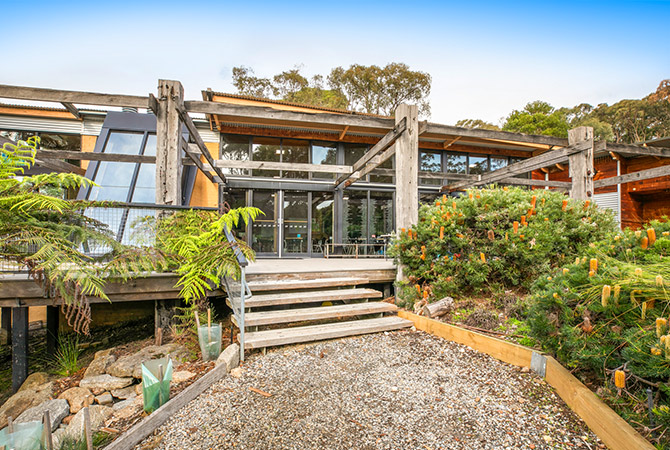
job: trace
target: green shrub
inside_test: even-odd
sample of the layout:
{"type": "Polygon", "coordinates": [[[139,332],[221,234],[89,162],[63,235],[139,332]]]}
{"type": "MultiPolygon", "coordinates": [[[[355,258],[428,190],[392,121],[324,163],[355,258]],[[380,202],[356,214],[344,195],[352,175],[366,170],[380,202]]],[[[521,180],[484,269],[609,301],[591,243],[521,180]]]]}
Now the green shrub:
{"type": "Polygon", "coordinates": [[[616,226],[611,212],[580,201],[568,200],[562,193],[546,190],[530,190],[522,188],[489,188],[470,190],[459,198],[442,197],[431,204],[420,206],[419,222],[409,230],[400,230],[390,249],[390,254],[403,266],[409,282],[398,286],[398,294],[404,306],[409,306],[428,292],[429,300],[455,294],[489,292],[496,289],[513,287],[528,288],[537,276],[572,258],[591,243],[613,231],[616,226]],[[514,231],[514,221],[519,221],[518,233],[514,231]],[[528,225],[521,225],[523,215],[528,225]]]}
{"type": "Polygon", "coordinates": [[[58,334],[58,348],[55,355],[55,361],[57,366],[56,373],[62,376],[71,376],[79,370],[79,357],[81,353],[81,349],[79,347],[79,339],[77,335],[65,334],[58,334]]]}

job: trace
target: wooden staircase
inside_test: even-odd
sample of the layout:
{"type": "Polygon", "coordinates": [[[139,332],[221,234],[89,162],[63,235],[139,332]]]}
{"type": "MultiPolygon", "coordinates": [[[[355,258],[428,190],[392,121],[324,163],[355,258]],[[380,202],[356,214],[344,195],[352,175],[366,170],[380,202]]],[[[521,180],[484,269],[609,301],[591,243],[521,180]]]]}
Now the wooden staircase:
{"type": "MultiPolygon", "coordinates": [[[[397,307],[393,304],[377,301],[382,298],[382,293],[373,289],[358,287],[369,284],[368,279],[356,277],[330,277],[325,273],[316,278],[280,280],[271,277],[258,281],[249,281],[249,287],[253,295],[245,301],[245,349],[256,349],[289,344],[309,342],[370,333],[395,330],[412,326],[411,322],[396,316],[397,307]]],[[[233,315],[233,323],[238,326],[237,321],[233,315]]],[[[227,304],[231,306],[231,301],[227,298],[227,304]]]]}

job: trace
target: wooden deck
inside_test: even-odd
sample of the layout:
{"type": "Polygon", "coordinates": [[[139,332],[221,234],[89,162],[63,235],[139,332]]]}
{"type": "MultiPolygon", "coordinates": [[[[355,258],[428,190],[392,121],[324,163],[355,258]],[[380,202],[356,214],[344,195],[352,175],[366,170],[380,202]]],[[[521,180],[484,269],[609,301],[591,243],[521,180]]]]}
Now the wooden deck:
{"type": "MultiPolygon", "coordinates": [[[[395,280],[396,268],[391,260],[315,259],[262,259],[250,264],[247,270],[247,282],[260,284],[266,281],[280,279],[284,281],[312,280],[320,278],[325,272],[331,277],[366,279],[368,283],[390,283],[395,280]]],[[[175,287],[178,277],[172,273],[154,273],[145,277],[137,278],[124,282],[108,282],[105,291],[112,302],[120,302],[174,299],[179,298],[179,289],[175,287]]],[[[55,300],[45,297],[42,289],[24,274],[0,274],[0,307],[45,306],[56,306],[55,300]]],[[[96,297],[90,297],[90,303],[103,303],[107,300],[96,297]]],[[[226,295],[221,291],[213,291],[210,295],[226,295]]]]}

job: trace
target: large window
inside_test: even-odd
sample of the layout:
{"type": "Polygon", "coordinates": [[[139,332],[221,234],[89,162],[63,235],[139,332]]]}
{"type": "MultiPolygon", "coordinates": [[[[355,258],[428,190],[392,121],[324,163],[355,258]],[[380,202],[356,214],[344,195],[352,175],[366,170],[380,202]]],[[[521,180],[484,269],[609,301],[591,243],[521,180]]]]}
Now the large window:
{"type": "MultiPolygon", "coordinates": [[[[281,147],[282,151],[281,160],[285,163],[309,164],[309,141],[304,141],[296,140],[282,139],[281,147]]],[[[299,178],[304,179],[308,178],[308,172],[298,171],[282,171],[282,178],[299,178]]]]}
{"type": "Polygon", "coordinates": [[[311,192],[311,227],[312,250],[313,254],[323,254],[325,246],[325,244],[332,243],[333,231],[333,210],[334,204],[332,192],[311,192]]]}
{"type": "MultiPolygon", "coordinates": [[[[91,200],[103,201],[102,200],[126,202],[131,200],[130,194],[135,174],[139,164],[107,161],[103,161],[98,163],[92,180],[98,185],[90,188],[87,198],[91,200]]],[[[142,154],[145,135],[141,133],[133,133],[111,132],[102,151],[108,153],[134,155],[142,154]]]]}
{"type": "MultiPolygon", "coordinates": [[[[279,138],[253,137],[252,154],[252,160],[256,161],[281,162],[281,142],[279,138]]],[[[257,169],[252,172],[253,176],[268,177],[279,177],[281,173],[277,170],[273,170],[257,169]]]]}
{"type": "Polygon", "coordinates": [[[508,157],[500,156],[491,156],[490,159],[490,171],[494,171],[505,167],[508,165],[508,157]]]}
{"type": "Polygon", "coordinates": [[[467,172],[467,155],[463,154],[449,153],[444,153],[445,165],[444,163],[445,172],[449,173],[464,174],[467,172]]]}
{"type": "MultiPolygon", "coordinates": [[[[250,140],[248,136],[228,135],[222,135],[220,147],[220,159],[222,160],[249,161],[249,146],[250,140]]],[[[222,171],[227,174],[234,175],[248,175],[250,170],[235,168],[223,168],[222,171]]]]}
{"type": "MultiPolygon", "coordinates": [[[[419,171],[438,173],[442,172],[442,158],[441,152],[420,151],[420,160],[419,171]]],[[[420,178],[420,184],[425,185],[441,185],[442,183],[441,179],[429,178],[420,178]]]]}
{"type": "MultiPolygon", "coordinates": [[[[320,142],[312,142],[311,151],[311,161],[313,164],[326,165],[335,165],[337,160],[337,153],[338,145],[334,143],[320,142]]],[[[335,179],[335,173],[326,173],[316,172],[312,174],[313,178],[328,179],[335,179]]]]}
{"type": "Polygon", "coordinates": [[[469,170],[469,174],[481,174],[485,173],[489,171],[488,160],[488,156],[481,156],[469,155],[469,162],[468,166],[469,170]]]}

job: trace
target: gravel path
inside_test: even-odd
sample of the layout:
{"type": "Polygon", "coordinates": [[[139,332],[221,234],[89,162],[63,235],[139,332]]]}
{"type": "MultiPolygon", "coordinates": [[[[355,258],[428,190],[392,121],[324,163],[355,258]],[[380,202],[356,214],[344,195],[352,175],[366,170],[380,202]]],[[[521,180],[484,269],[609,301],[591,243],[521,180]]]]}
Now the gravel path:
{"type": "Polygon", "coordinates": [[[378,449],[595,449],[601,447],[586,426],[539,377],[464,347],[421,332],[400,331],[284,348],[269,352],[264,356],[257,353],[249,357],[242,369],[220,381],[180,411],[137,448],[146,449],[378,449]],[[252,388],[272,395],[263,395],[252,388]]]}

